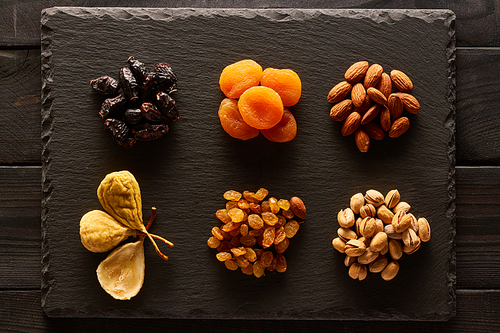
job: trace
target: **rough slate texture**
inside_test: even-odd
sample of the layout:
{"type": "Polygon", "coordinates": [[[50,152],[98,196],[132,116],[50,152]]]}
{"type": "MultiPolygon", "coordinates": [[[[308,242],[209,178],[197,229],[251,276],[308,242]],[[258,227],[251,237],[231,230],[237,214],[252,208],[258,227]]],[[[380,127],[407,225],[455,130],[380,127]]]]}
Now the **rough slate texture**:
{"type": "Polygon", "coordinates": [[[85,8],[52,8],[42,12],[42,68],[43,74],[42,109],[43,209],[42,216],[43,306],[48,316],[219,318],[446,320],[455,313],[454,203],[454,14],[446,10],[249,10],[85,8]],[[175,248],[162,247],[171,259],[167,263],[158,258],[150,244],[146,244],[146,278],[141,292],[129,302],[114,300],[100,288],[94,271],[105,255],[88,252],[79,242],[79,220],[86,211],[101,208],[95,191],[107,172],[129,169],[137,178],[142,190],[145,218],[149,217],[149,207],[156,206],[159,212],[151,231],[174,241],[175,248]],[[224,205],[223,192],[228,189],[253,190],[266,186],[273,196],[287,198],[298,194],[307,205],[308,217],[286,253],[289,268],[285,274],[269,273],[261,279],[226,270],[206,244],[212,227],[219,224],[213,213],[224,205]],[[330,246],[337,230],[336,213],[347,205],[352,194],[374,188],[384,192],[397,187],[415,215],[429,218],[434,237],[413,255],[403,257],[398,277],[386,283],[376,273],[361,282],[348,278],[343,256],[330,246]],[[176,96],[181,116],[165,138],[126,150],[116,145],[102,129],[102,121],[97,114],[102,99],[91,91],[88,80],[104,74],[115,76],[130,54],[150,65],[164,61],[170,63],[180,79],[176,96]],[[274,144],[261,137],[245,142],[230,138],[220,127],[216,111],[223,96],[218,87],[218,78],[225,65],[248,57],[257,61],[264,67],[291,68],[299,74],[304,85],[301,101],[291,109],[298,122],[297,138],[288,144],[274,144]],[[406,72],[414,82],[413,94],[419,99],[423,110],[417,115],[410,115],[411,128],[402,138],[372,143],[369,153],[359,153],[351,137],[340,136],[340,124],[330,120],[326,94],[353,62],[360,60],[380,63],[387,73],[396,68],[406,72]]]}

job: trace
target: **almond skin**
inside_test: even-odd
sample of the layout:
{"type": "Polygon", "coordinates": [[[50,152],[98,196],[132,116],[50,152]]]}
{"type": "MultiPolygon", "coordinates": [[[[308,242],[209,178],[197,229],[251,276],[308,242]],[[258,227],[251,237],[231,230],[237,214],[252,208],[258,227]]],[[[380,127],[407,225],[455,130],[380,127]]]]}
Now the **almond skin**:
{"type": "Polygon", "coordinates": [[[366,112],[362,118],[361,123],[363,125],[370,123],[371,121],[377,117],[381,110],[382,106],[379,104],[375,104],[366,112]]]}
{"type": "Polygon", "coordinates": [[[368,69],[364,78],[363,84],[366,90],[370,87],[375,87],[378,83],[382,75],[383,71],[383,69],[381,65],[377,64],[372,64],[368,69]]]}
{"type": "Polygon", "coordinates": [[[408,130],[410,125],[409,120],[407,117],[402,117],[398,119],[392,124],[392,125],[389,131],[389,137],[393,138],[397,138],[403,134],[408,130]]]}
{"type": "Polygon", "coordinates": [[[366,94],[362,105],[358,107],[353,107],[353,112],[357,112],[361,115],[364,115],[367,111],[373,104],[373,102],[366,94]]]}
{"type": "Polygon", "coordinates": [[[352,102],[350,99],[346,99],[336,104],[331,108],[330,112],[330,116],[332,120],[337,121],[344,121],[351,112],[352,108],[352,102]]]}
{"type": "Polygon", "coordinates": [[[355,142],[358,148],[361,152],[366,152],[369,150],[370,144],[370,139],[368,135],[364,129],[360,127],[356,130],[355,135],[355,142]]]}
{"type": "Polygon", "coordinates": [[[390,111],[391,115],[391,119],[393,122],[401,116],[403,112],[404,107],[403,102],[399,96],[396,93],[392,93],[388,98],[388,107],[390,111]]]}
{"type": "Polygon", "coordinates": [[[388,108],[384,106],[381,111],[380,114],[380,120],[381,128],[385,131],[389,131],[391,127],[391,117],[390,112],[388,108]]]}
{"type": "Polygon", "coordinates": [[[360,107],[364,102],[367,94],[365,89],[362,83],[361,84],[360,82],[355,84],[352,88],[351,95],[351,99],[355,107],[360,107]]]}
{"type": "Polygon", "coordinates": [[[343,81],[334,86],[330,91],[327,98],[327,101],[331,103],[335,103],[339,102],[345,98],[351,91],[352,85],[346,81],[343,81]]]}
{"type": "Polygon", "coordinates": [[[361,116],[360,114],[356,112],[352,112],[345,120],[341,129],[341,133],[343,136],[347,136],[353,134],[359,127],[361,123],[361,116]]]}
{"type": "Polygon", "coordinates": [[[362,80],[363,80],[364,77],[369,67],[369,63],[366,61],[359,61],[350,66],[347,71],[346,71],[344,76],[347,82],[353,84],[362,80]]]}
{"type": "Polygon", "coordinates": [[[417,114],[420,110],[420,105],[418,101],[413,95],[406,93],[397,93],[398,96],[402,101],[405,109],[412,114],[417,114]]]}
{"type": "Polygon", "coordinates": [[[384,94],[377,89],[373,87],[369,87],[366,92],[367,94],[375,103],[383,105],[387,105],[387,99],[384,94]]]}
{"type": "Polygon", "coordinates": [[[379,82],[376,86],[377,89],[383,93],[386,98],[390,97],[389,96],[392,92],[392,82],[390,76],[386,73],[382,73],[381,78],[379,82]]]}
{"type": "Polygon", "coordinates": [[[289,202],[290,202],[290,208],[295,215],[296,216],[301,219],[305,219],[306,217],[306,208],[303,202],[300,198],[296,197],[292,197],[289,202]]]}
{"type": "Polygon", "coordinates": [[[377,140],[382,140],[385,136],[385,132],[381,127],[381,126],[373,122],[363,125],[363,128],[369,136],[371,138],[377,140]]]}
{"type": "Polygon", "coordinates": [[[413,87],[413,83],[407,75],[401,71],[397,70],[392,70],[390,74],[390,76],[393,82],[397,89],[403,92],[407,92],[411,91],[413,87]]]}

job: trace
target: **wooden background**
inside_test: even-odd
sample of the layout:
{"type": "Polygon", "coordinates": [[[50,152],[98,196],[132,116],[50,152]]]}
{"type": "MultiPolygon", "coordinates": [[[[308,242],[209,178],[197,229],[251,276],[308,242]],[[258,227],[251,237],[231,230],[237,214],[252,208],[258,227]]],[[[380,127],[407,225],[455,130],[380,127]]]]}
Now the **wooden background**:
{"type": "MultiPolygon", "coordinates": [[[[146,330],[151,331],[266,332],[333,331],[474,332],[500,332],[500,190],[500,103],[499,78],[500,68],[500,0],[440,1],[415,0],[385,1],[378,0],[358,1],[247,1],[240,0],[220,1],[199,0],[181,1],[127,0],[63,0],[59,1],[39,0],[3,0],[0,5],[0,243],[0,331],[29,332],[97,332],[146,330]],[[396,322],[294,321],[154,320],[55,319],[46,317],[40,304],[40,238],[41,164],[40,121],[40,13],[42,8],[59,6],[202,7],[242,7],[259,8],[282,7],[306,7],[311,8],[445,8],[453,10],[457,16],[456,23],[457,110],[456,119],[456,210],[457,304],[456,317],[447,322],[396,322]]],[[[418,293],[418,286],[408,286],[409,301],[412,293],[418,293]]]]}

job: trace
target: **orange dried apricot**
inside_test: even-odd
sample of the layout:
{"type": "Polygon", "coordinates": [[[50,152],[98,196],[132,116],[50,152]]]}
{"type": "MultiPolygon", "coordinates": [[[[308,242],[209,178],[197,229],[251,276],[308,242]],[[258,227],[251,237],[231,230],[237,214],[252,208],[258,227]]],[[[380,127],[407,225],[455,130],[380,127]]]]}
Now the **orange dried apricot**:
{"type": "Polygon", "coordinates": [[[250,126],[259,129],[269,129],[279,123],[283,115],[284,109],[281,98],[277,92],[268,87],[260,86],[256,86],[248,89],[242,94],[238,102],[238,107],[243,120],[250,126]]]}
{"type": "Polygon", "coordinates": [[[244,91],[251,87],[259,85],[262,75],[262,67],[256,62],[249,59],[245,59],[232,64],[225,67],[222,72],[219,81],[220,88],[228,98],[239,98],[244,91]]]}
{"type": "Polygon", "coordinates": [[[278,124],[273,127],[269,129],[264,129],[260,132],[270,141],[282,143],[290,141],[296,136],[297,130],[297,124],[295,119],[292,113],[288,109],[284,108],[284,112],[282,118],[278,124]]]}
{"type": "Polygon", "coordinates": [[[248,125],[243,119],[238,109],[238,102],[233,99],[226,98],[221,102],[218,113],[221,124],[223,128],[231,137],[243,140],[247,140],[255,137],[259,135],[259,130],[248,125]]]}
{"type": "Polygon", "coordinates": [[[299,100],[301,95],[301,81],[297,73],[292,70],[288,69],[284,69],[266,68],[263,72],[261,81],[261,85],[271,88],[277,92],[280,96],[282,100],[284,106],[286,107],[295,105],[299,100]]]}

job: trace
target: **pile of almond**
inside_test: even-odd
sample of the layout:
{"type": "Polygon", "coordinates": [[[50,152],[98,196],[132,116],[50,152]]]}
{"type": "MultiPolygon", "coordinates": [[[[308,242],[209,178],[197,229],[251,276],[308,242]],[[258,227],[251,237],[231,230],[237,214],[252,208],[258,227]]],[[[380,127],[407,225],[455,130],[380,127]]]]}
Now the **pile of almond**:
{"type": "Polygon", "coordinates": [[[384,72],[382,66],[378,64],[369,65],[368,61],[359,61],[350,66],[345,73],[345,81],[339,83],[330,90],[327,98],[328,102],[336,104],[330,109],[330,117],[335,121],[344,122],[341,129],[342,136],[354,134],[356,144],[361,152],[368,152],[370,145],[370,138],[376,140],[383,140],[387,131],[390,138],[397,138],[407,131],[410,125],[409,119],[403,115],[403,109],[412,114],[417,114],[420,110],[420,105],[417,99],[409,93],[413,87],[413,83],[406,74],[398,70],[392,70],[390,75],[384,72]],[[399,91],[393,93],[393,86],[399,91]]]}

